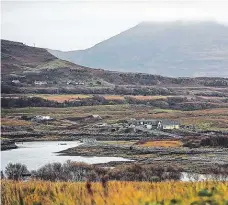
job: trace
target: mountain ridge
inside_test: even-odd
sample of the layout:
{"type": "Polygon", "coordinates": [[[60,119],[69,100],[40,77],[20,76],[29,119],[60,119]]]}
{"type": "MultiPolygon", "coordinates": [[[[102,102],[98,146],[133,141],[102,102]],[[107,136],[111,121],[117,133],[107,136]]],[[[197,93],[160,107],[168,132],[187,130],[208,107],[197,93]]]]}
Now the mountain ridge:
{"type": "Polygon", "coordinates": [[[228,27],[224,25],[209,21],[207,22],[167,22],[159,23],[143,22],[121,33],[95,45],[92,47],[84,50],[63,52],[48,50],[49,52],[58,57],[84,66],[120,71],[147,73],[172,77],[224,77],[228,77],[228,27]]]}

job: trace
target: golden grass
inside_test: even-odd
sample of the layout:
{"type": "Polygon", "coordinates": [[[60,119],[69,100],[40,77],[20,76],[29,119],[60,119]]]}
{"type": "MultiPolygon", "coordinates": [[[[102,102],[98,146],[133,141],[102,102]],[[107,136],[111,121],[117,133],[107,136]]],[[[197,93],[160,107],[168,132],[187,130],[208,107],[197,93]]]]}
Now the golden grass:
{"type": "Polygon", "coordinates": [[[61,103],[65,101],[67,101],[78,100],[76,99],[80,100],[82,99],[92,97],[89,95],[78,94],[76,95],[55,95],[43,94],[41,95],[37,95],[37,97],[41,97],[41,98],[49,100],[54,101],[61,103]]]}
{"type": "Polygon", "coordinates": [[[218,182],[214,181],[198,182],[161,182],[157,183],[143,182],[115,182],[117,181],[108,182],[106,186],[102,186],[101,183],[91,183],[91,188],[83,182],[70,183],[72,182],[55,182],[33,181],[23,182],[7,181],[3,180],[1,184],[2,188],[1,193],[2,204],[7,205],[22,205],[20,204],[29,205],[39,204],[46,205],[59,205],[63,204],[68,205],[144,205],[148,204],[153,205],[170,205],[174,204],[179,205],[202,204],[215,205],[227,205],[228,195],[228,182],[218,182]]]}
{"type": "MultiPolygon", "coordinates": [[[[91,97],[91,95],[86,95],[80,94],[70,95],[66,94],[60,95],[42,94],[36,95],[38,97],[45,98],[43,99],[51,100],[62,103],[62,102],[67,101],[69,101],[77,99],[82,99],[91,97]]],[[[164,99],[170,96],[145,96],[140,95],[136,96],[128,96],[134,98],[138,100],[151,100],[160,99],[164,99]]],[[[107,100],[124,100],[125,98],[125,96],[117,95],[101,95],[107,100]]]]}
{"type": "Polygon", "coordinates": [[[150,147],[181,147],[183,143],[181,141],[175,140],[165,140],[167,141],[163,140],[165,141],[148,141],[142,144],[140,144],[141,146],[150,147]]]}
{"type": "Polygon", "coordinates": [[[1,118],[1,125],[6,126],[27,126],[31,124],[31,122],[22,120],[15,119],[5,118],[1,118]]]}

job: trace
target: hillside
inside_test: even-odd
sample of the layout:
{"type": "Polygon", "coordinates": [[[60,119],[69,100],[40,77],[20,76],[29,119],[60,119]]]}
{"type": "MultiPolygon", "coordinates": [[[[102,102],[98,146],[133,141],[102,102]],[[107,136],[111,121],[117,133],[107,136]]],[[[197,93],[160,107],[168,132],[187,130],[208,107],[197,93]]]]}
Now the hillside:
{"type": "Polygon", "coordinates": [[[85,50],[64,52],[49,50],[49,52],[58,57],[81,65],[97,68],[101,68],[111,70],[131,72],[140,72],[166,76],[181,77],[228,77],[228,27],[214,22],[181,22],[156,23],[148,22],[144,22],[94,46],[85,50]]]}
{"type": "Polygon", "coordinates": [[[1,40],[1,56],[2,78],[3,82],[9,83],[13,80],[19,80],[21,86],[25,85],[30,86],[36,81],[47,81],[48,84],[60,84],[63,82],[67,83],[67,80],[84,80],[91,79],[91,74],[87,71],[92,69],[81,66],[72,63],[67,61],[61,60],[49,53],[46,49],[28,46],[22,43],[5,40],[1,40]],[[76,75],[71,75],[71,73],[76,73],[76,75]]]}
{"type": "Polygon", "coordinates": [[[57,58],[52,55],[45,50],[45,49],[27,46],[22,43],[4,40],[2,40],[1,43],[1,72],[6,74],[12,72],[21,72],[24,70],[32,70],[41,65],[45,63],[48,63],[57,59],[57,58]]]}
{"type": "MultiPolygon", "coordinates": [[[[228,79],[224,78],[173,78],[141,73],[128,73],[112,71],[108,71],[101,69],[94,69],[82,66],[63,60],[58,59],[42,48],[39,48],[27,46],[21,43],[2,40],[1,49],[2,47],[2,93],[16,93],[20,92],[25,93],[83,93],[90,94],[94,93],[127,94],[169,94],[178,93],[187,92],[189,87],[206,87],[202,91],[206,90],[210,92],[207,88],[208,86],[215,87],[221,87],[226,88],[228,84],[228,79]]],[[[215,92],[214,87],[212,92],[215,92]]],[[[222,90],[217,92],[223,92],[222,90]]]]}

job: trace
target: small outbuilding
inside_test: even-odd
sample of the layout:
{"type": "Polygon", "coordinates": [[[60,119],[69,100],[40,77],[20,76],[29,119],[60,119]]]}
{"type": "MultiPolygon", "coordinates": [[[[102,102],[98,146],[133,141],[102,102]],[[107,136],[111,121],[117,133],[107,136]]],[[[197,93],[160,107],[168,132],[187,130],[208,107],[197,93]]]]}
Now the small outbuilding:
{"type": "Polygon", "coordinates": [[[38,115],[34,117],[30,120],[32,121],[39,122],[49,121],[53,121],[55,119],[50,117],[51,116],[46,116],[38,115]]]}
{"type": "Polygon", "coordinates": [[[34,84],[37,85],[46,85],[48,83],[45,81],[35,81],[34,84]]]}
{"type": "Polygon", "coordinates": [[[161,127],[163,130],[167,130],[178,129],[180,128],[180,123],[176,121],[166,120],[162,120],[161,123],[161,127]]]}
{"type": "Polygon", "coordinates": [[[12,80],[12,83],[15,84],[20,84],[20,81],[18,80],[12,80]]]}

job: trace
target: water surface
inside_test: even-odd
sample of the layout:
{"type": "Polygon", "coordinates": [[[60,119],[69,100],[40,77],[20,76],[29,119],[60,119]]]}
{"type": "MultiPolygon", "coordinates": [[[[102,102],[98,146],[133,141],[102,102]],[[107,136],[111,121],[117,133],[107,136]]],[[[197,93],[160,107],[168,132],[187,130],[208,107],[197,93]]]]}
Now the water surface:
{"type": "Polygon", "coordinates": [[[21,163],[27,166],[29,170],[33,170],[39,168],[45,164],[53,162],[59,162],[63,163],[67,160],[70,160],[80,162],[84,162],[89,164],[100,163],[106,163],[112,161],[126,161],[128,160],[123,158],[117,157],[95,157],[73,156],[59,156],[56,152],[80,145],[81,143],[77,141],[40,141],[38,142],[30,142],[16,143],[19,149],[16,149],[1,151],[1,170],[4,170],[6,166],[9,162],[16,163],[21,163]]]}

